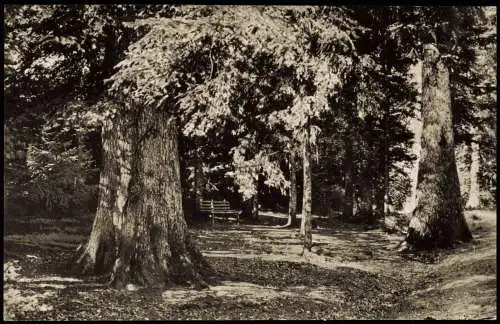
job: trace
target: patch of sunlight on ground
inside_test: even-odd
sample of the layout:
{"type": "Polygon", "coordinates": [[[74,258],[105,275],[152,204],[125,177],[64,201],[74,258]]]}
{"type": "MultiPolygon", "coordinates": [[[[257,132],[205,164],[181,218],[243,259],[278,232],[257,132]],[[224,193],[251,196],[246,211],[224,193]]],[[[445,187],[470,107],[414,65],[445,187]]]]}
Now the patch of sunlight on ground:
{"type": "Polygon", "coordinates": [[[79,243],[83,241],[87,238],[85,235],[71,234],[66,233],[62,232],[52,232],[47,234],[41,233],[37,233],[22,235],[15,234],[9,235],[4,236],[4,242],[23,244],[32,245],[36,245],[40,247],[45,246],[58,246],[64,248],[73,248],[75,244],[79,243]]]}
{"type": "Polygon", "coordinates": [[[21,290],[13,288],[8,284],[4,286],[4,302],[3,306],[4,316],[4,320],[14,320],[14,312],[43,312],[52,310],[54,306],[42,302],[49,300],[57,294],[52,291],[46,291],[43,293],[37,293],[31,290],[21,290]]]}
{"type": "Polygon", "coordinates": [[[75,278],[68,277],[48,276],[44,276],[46,277],[30,278],[20,278],[16,281],[19,282],[29,283],[36,282],[83,282],[83,280],[75,278]]]}
{"type": "Polygon", "coordinates": [[[484,260],[491,259],[496,259],[497,253],[495,249],[488,248],[490,249],[478,249],[461,254],[456,255],[452,255],[448,257],[436,266],[439,268],[447,267],[454,264],[461,263],[465,263],[484,260]]]}
{"type": "Polygon", "coordinates": [[[454,302],[452,301],[447,305],[448,309],[446,315],[439,311],[435,311],[430,313],[430,317],[431,316],[437,319],[458,320],[463,319],[479,319],[490,318],[496,314],[496,308],[492,304],[490,300],[487,304],[478,303],[478,300],[475,298],[464,298],[462,299],[458,299],[454,302]]]}
{"type": "Polygon", "coordinates": [[[443,290],[455,288],[463,286],[469,286],[477,284],[482,282],[489,281],[496,281],[496,276],[474,275],[473,276],[469,276],[464,278],[453,280],[445,284],[440,287],[440,290],[443,290]]]}
{"type": "Polygon", "coordinates": [[[496,288],[496,276],[490,275],[491,276],[480,275],[473,275],[471,276],[465,277],[452,280],[448,280],[446,284],[439,284],[433,285],[425,289],[415,291],[411,293],[412,296],[423,295],[423,294],[438,290],[442,291],[451,289],[462,288],[471,288],[475,285],[490,281],[495,281],[494,285],[496,288]]]}
{"type": "MultiPolygon", "coordinates": [[[[276,212],[271,211],[259,211],[259,216],[270,217],[287,219],[289,214],[276,212]]],[[[312,218],[329,218],[326,216],[316,215],[314,214],[313,213],[312,218]]],[[[302,214],[297,214],[296,217],[297,219],[301,219],[302,214]]]]}
{"type": "MultiPolygon", "coordinates": [[[[249,234],[251,233],[251,231],[237,230],[231,230],[227,229],[220,232],[220,234],[236,234],[240,236],[240,235],[249,234]]],[[[199,237],[201,237],[200,235],[199,237]]]]}
{"type": "Polygon", "coordinates": [[[60,289],[64,289],[68,286],[64,285],[58,284],[45,283],[41,283],[41,284],[34,285],[30,285],[27,287],[34,288],[47,288],[60,289]]]}
{"type": "Polygon", "coordinates": [[[63,241],[72,242],[70,241],[78,242],[87,236],[83,235],[69,234],[62,232],[52,232],[46,234],[42,233],[24,234],[26,235],[13,234],[4,236],[4,240],[11,241],[17,241],[36,242],[59,241],[63,241]]]}
{"type": "Polygon", "coordinates": [[[329,302],[337,300],[341,300],[341,294],[332,287],[319,287],[312,290],[308,287],[302,286],[294,286],[281,289],[244,282],[238,282],[224,281],[221,285],[211,286],[208,290],[195,291],[187,289],[174,289],[163,292],[162,296],[168,303],[180,303],[178,302],[189,303],[201,297],[211,296],[214,297],[228,297],[241,300],[254,301],[267,301],[276,298],[284,297],[303,298],[310,298],[320,303],[329,302]]]}
{"type": "Polygon", "coordinates": [[[71,218],[59,218],[61,219],[53,218],[54,219],[46,218],[28,218],[24,219],[18,219],[12,220],[19,223],[29,223],[34,224],[32,223],[44,224],[53,225],[51,224],[65,223],[69,224],[81,222],[77,219],[71,218]]]}

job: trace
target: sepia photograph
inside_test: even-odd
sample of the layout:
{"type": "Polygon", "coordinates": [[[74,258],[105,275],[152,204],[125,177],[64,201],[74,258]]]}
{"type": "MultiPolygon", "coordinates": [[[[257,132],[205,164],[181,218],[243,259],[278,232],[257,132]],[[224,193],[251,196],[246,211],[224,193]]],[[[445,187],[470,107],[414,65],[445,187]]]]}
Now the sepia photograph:
{"type": "Polygon", "coordinates": [[[497,161],[497,9],[493,6],[433,6],[153,4],[3,4],[4,54],[4,186],[3,317],[4,321],[190,320],[497,320],[497,161]]]}

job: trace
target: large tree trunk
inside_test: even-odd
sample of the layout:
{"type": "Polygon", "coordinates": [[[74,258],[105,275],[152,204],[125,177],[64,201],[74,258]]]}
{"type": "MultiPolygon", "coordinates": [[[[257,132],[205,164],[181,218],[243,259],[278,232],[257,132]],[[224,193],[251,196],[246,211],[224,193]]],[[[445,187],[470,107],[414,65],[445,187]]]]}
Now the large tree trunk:
{"type": "Polygon", "coordinates": [[[476,209],[480,206],[479,195],[479,191],[478,176],[480,159],[479,144],[476,142],[471,142],[471,154],[470,177],[470,186],[467,203],[466,204],[466,208],[471,209],[476,209]]]}
{"type": "Polygon", "coordinates": [[[119,217],[123,212],[124,203],[126,199],[130,177],[130,170],[131,154],[130,143],[131,139],[127,131],[128,127],[117,119],[113,121],[107,119],[102,126],[102,144],[103,154],[99,185],[99,191],[98,206],[89,240],[77,263],[82,269],[82,273],[95,274],[109,273],[112,269],[116,258],[115,251],[116,235],[121,226],[121,218],[119,217]]]}
{"type": "Polygon", "coordinates": [[[423,78],[422,93],[422,110],[423,126],[418,181],[417,206],[410,221],[407,238],[407,242],[416,249],[429,249],[449,246],[456,241],[469,241],[472,236],[465,220],[460,192],[460,187],[455,159],[453,133],[451,113],[451,103],[448,68],[440,58],[438,49],[432,45],[426,45],[422,73],[423,78]]]}
{"type": "Polygon", "coordinates": [[[377,191],[375,195],[375,212],[376,218],[381,219],[382,219],[386,216],[385,213],[385,196],[386,194],[384,189],[382,185],[377,191]]]}
{"type": "Polygon", "coordinates": [[[352,135],[349,130],[345,138],[345,153],[343,166],[344,172],[344,193],[343,212],[342,216],[344,220],[351,220],[353,216],[353,197],[354,193],[353,172],[353,158],[352,135]]]}
{"type": "Polygon", "coordinates": [[[120,136],[116,130],[105,134],[105,144],[113,135],[123,146],[105,145],[106,156],[104,168],[115,181],[107,181],[108,187],[101,187],[99,206],[88,246],[81,259],[87,269],[103,269],[110,272],[110,282],[116,287],[122,287],[128,283],[158,287],[170,283],[190,283],[200,287],[205,286],[204,276],[210,273],[210,268],[200,253],[193,245],[188,234],[186,222],[183,216],[180,180],[180,172],[175,119],[160,112],[155,113],[152,109],[146,109],[135,116],[133,123],[125,128],[130,129],[126,136],[120,136]],[[104,246],[106,253],[113,261],[102,262],[103,258],[91,258],[92,245],[104,246]],[[122,151],[130,152],[127,158],[119,158],[122,151]],[[111,213],[106,201],[112,202],[111,213]],[[114,235],[110,235],[110,230],[114,228],[114,235]],[[121,170],[117,178],[116,169],[121,170]],[[129,140],[120,141],[121,137],[129,140]],[[114,166],[107,169],[106,165],[114,166]]]}
{"type": "Polygon", "coordinates": [[[304,248],[311,252],[312,242],[312,216],[311,212],[312,196],[312,175],[310,161],[310,151],[309,134],[309,130],[307,130],[305,138],[303,145],[303,190],[302,211],[302,215],[300,233],[304,238],[304,248]]]}

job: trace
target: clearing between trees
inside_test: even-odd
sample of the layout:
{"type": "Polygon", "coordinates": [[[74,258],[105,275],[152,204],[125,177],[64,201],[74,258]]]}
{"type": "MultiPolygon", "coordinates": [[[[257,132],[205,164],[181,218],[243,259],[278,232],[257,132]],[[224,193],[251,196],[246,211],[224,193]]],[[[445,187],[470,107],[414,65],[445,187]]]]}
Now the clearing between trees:
{"type": "Polygon", "coordinates": [[[330,222],[327,229],[320,224],[313,230],[313,251],[300,257],[303,247],[297,229],[281,229],[274,226],[270,217],[265,224],[253,225],[216,222],[215,226],[200,226],[190,229],[195,242],[216,272],[208,289],[196,290],[190,287],[143,288],[130,285],[126,291],[107,288],[101,279],[94,277],[80,277],[71,271],[77,245],[85,240],[90,229],[88,220],[63,218],[58,220],[41,218],[7,220],[5,237],[4,284],[4,319],[45,320],[95,320],[232,319],[469,319],[496,318],[496,213],[492,211],[470,211],[465,214],[475,240],[454,249],[416,255],[401,255],[397,250],[403,234],[389,234],[379,229],[367,229],[356,225],[330,222]]]}

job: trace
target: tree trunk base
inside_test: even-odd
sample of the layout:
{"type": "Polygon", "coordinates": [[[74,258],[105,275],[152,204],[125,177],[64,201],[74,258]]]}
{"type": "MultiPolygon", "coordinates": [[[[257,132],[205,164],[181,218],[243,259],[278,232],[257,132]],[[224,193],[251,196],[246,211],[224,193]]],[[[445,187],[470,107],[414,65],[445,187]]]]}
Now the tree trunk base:
{"type": "Polygon", "coordinates": [[[115,253],[109,241],[103,242],[92,242],[88,244],[80,246],[77,250],[77,254],[78,258],[74,265],[74,270],[79,273],[85,275],[109,276],[109,273],[112,269],[115,257],[115,253]]]}
{"type": "Polygon", "coordinates": [[[454,228],[447,229],[449,233],[443,233],[443,231],[439,229],[435,230],[431,230],[427,227],[423,227],[421,223],[417,224],[420,221],[416,218],[412,218],[408,231],[406,242],[413,248],[417,250],[432,250],[438,248],[452,248],[456,244],[472,241],[473,237],[465,221],[462,216],[463,221],[454,228]]]}
{"type": "Polygon", "coordinates": [[[209,287],[208,283],[212,281],[215,272],[197,249],[187,240],[185,247],[179,251],[170,251],[171,258],[160,260],[159,256],[150,251],[143,250],[144,253],[137,253],[127,261],[127,255],[122,253],[118,259],[113,252],[105,250],[101,244],[100,249],[93,249],[88,246],[80,246],[77,250],[78,256],[74,270],[84,275],[92,275],[106,282],[111,287],[118,289],[126,289],[127,285],[131,284],[143,287],[151,287],[163,289],[172,286],[189,286],[195,289],[204,289],[209,287]]]}
{"type": "Polygon", "coordinates": [[[286,224],[282,225],[278,225],[274,227],[279,228],[281,229],[284,228],[298,228],[300,224],[297,220],[298,219],[292,220],[289,218],[286,224]]]}

